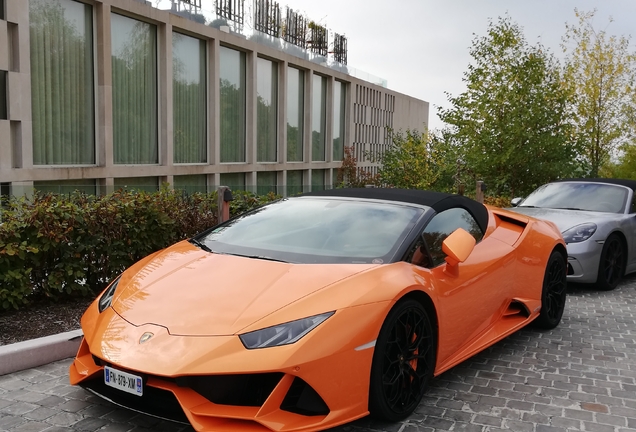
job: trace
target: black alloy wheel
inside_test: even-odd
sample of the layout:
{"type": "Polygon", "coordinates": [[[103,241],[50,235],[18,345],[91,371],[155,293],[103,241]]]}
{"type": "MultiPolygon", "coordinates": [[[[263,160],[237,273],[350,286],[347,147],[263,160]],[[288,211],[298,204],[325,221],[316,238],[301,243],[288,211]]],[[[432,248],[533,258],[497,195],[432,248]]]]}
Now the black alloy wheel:
{"type": "Polygon", "coordinates": [[[416,300],[408,299],[397,303],[389,313],[381,329],[376,344],[372,365],[369,396],[369,410],[374,417],[389,421],[398,421],[410,415],[418,405],[435,368],[436,346],[436,336],[430,319],[424,307],[416,300]]]}
{"type": "Polygon", "coordinates": [[[535,322],[537,326],[546,329],[551,329],[556,327],[560,322],[564,312],[566,301],[567,277],[567,268],[564,255],[557,251],[553,251],[548,261],[545,272],[543,284],[541,301],[542,301],[540,314],[535,322]]]}
{"type": "Polygon", "coordinates": [[[613,234],[608,237],[603,246],[600,260],[596,286],[598,289],[606,291],[612,290],[616,288],[625,271],[625,254],[623,244],[620,238],[617,234],[613,234]]]}

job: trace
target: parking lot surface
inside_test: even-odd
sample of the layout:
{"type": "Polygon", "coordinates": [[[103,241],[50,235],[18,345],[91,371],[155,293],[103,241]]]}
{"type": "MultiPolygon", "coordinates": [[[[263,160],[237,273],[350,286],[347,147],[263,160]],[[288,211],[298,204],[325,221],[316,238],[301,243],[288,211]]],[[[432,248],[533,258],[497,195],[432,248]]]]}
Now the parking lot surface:
{"type": "MultiPolygon", "coordinates": [[[[561,325],[552,331],[541,331],[529,328],[516,333],[476,356],[434,379],[417,411],[406,421],[389,424],[367,418],[330,430],[334,432],[364,432],[498,431],[503,430],[526,432],[590,431],[599,432],[636,432],[636,277],[630,277],[612,292],[599,292],[588,286],[570,286],[566,310],[561,325]]],[[[192,431],[191,427],[163,421],[116,407],[81,389],[68,384],[69,359],[0,377],[0,431],[23,432],[108,431],[157,431],[161,432],[192,431]]]]}

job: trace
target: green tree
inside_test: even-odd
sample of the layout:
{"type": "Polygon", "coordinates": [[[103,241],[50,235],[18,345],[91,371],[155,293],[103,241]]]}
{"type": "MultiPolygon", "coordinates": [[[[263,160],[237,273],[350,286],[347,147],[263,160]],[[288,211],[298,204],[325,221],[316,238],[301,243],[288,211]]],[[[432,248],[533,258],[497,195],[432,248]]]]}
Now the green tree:
{"type": "Polygon", "coordinates": [[[575,89],[574,111],[576,122],[576,132],[582,144],[582,155],[589,168],[589,176],[597,177],[602,166],[610,162],[610,158],[617,148],[625,144],[628,137],[633,137],[635,126],[633,111],[636,105],[636,97],[634,86],[636,79],[636,56],[629,50],[629,39],[625,37],[610,36],[604,30],[599,31],[594,28],[592,22],[596,11],[584,12],[574,9],[579,25],[566,25],[566,33],[563,39],[562,47],[566,55],[565,77],[575,89]]]}
{"type": "Polygon", "coordinates": [[[452,170],[452,157],[448,158],[451,149],[445,146],[445,142],[428,133],[420,133],[416,131],[408,130],[404,133],[391,131],[391,144],[380,156],[381,167],[379,171],[380,182],[385,185],[395,187],[409,189],[448,189],[442,186],[449,177],[448,173],[452,170]]]}
{"type": "Polygon", "coordinates": [[[636,145],[632,143],[621,145],[619,149],[621,152],[617,162],[608,162],[601,167],[599,171],[599,176],[603,177],[612,178],[636,179],[636,145]]]}
{"type": "Polygon", "coordinates": [[[572,175],[576,167],[575,158],[576,147],[568,108],[572,95],[571,89],[564,85],[557,60],[541,45],[530,46],[525,39],[521,27],[506,17],[489,23],[486,36],[474,38],[470,51],[473,60],[463,78],[467,90],[455,97],[448,95],[452,107],[448,109],[439,108],[439,117],[450,126],[449,139],[458,143],[463,164],[478,177],[485,181],[490,191],[500,195],[526,194],[539,185],[559,177],[572,175]]]}

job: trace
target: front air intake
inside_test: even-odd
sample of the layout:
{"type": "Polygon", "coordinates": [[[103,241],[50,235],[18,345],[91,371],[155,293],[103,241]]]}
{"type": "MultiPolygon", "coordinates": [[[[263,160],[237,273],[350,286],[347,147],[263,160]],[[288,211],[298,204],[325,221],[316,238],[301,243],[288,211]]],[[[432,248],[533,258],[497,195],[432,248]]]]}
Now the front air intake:
{"type": "Polygon", "coordinates": [[[283,376],[283,373],[263,373],[261,374],[244,374],[178,377],[175,381],[181,387],[188,387],[195,391],[213,403],[223,405],[248,406],[257,407],[261,406],[269,396],[283,376]]]}
{"type": "Polygon", "coordinates": [[[330,411],[327,405],[317,392],[302,379],[295,377],[293,382],[286,396],[281,405],[281,410],[307,416],[327,415],[330,411]]]}

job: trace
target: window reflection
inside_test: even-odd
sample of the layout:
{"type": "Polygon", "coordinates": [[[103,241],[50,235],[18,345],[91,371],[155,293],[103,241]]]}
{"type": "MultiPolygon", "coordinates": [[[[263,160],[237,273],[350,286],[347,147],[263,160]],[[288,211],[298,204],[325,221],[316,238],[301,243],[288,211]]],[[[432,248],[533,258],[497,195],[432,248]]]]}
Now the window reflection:
{"type": "Polygon", "coordinates": [[[622,186],[596,183],[574,182],[560,182],[547,184],[537,189],[523,201],[520,207],[535,207],[559,209],[570,209],[617,213],[624,213],[628,193],[628,189],[622,186]]]}
{"type": "Polygon", "coordinates": [[[469,212],[462,208],[454,208],[442,212],[433,217],[424,230],[423,235],[425,241],[432,260],[431,266],[436,267],[444,262],[445,255],[442,250],[442,244],[444,240],[458,228],[462,228],[469,232],[475,239],[478,243],[482,239],[483,234],[478,224],[469,212]]]}
{"type": "Polygon", "coordinates": [[[345,111],[346,107],[345,102],[345,84],[339,81],[335,81],[334,86],[333,126],[333,160],[336,161],[343,160],[344,156],[344,143],[345,121],[345,111]]]}
{"type": "Polygon", "coordinates": [[[326,95],[327,81],[325,77],[313,74],[312,115],[312,161],[325,161],[326,124],[326,95]]]}
{"type": "Polygon", "coordinates": [[[288,66],[287,73],[287,161],[292,162],[303,162],[304,102],[304,72],[288,66]]]}
{"type": "MultiPolygon", "coordinates": [[[[93,11],[90,5],[68,0],[49,1],[45,0],[29,0],[30,61],[33,147],[33,164],[38,165],[86,165],[95,163],[95,131],[93,41],[93,11]]],[[[2,85],[6,83],[6,73],[0,73],[0,106],[7,97],[2,85]]],[[[7,118],[6,105],[0,107],[0,118],[7,118]]]]}
{"type": "Polygon", "coordinates": [[[266,59],[258,58],[257,65],[257,161],[262,162],[276,162],[277,158],[277,112],[278,106],[277,102],[278,98],[278,64],[266,59]]]}
{"type": "Polygon", "coordinates": [[[221,162],[245,162],[246,151],[245,147],[246,143],[246,54],[242,52],[222,46],[220,50],[220,155],[221,162]]]}
{"type": "Polygon", "coordinates": [[[174,163],[203,163],[207,161],[206,98],[206,67],[205,42],[192,37],[177,33],[173,33],[173,107],[174,163]]]}
{"type": "Polygon", "coordinates": [[[217,228],[202,239],[212,251],[245,255],[263,255],[291,262],[314,263],[387,262],[422,213],[422,209],[403,206],[331,199],[292,198],[263,207],[257,211],[237,218],[224,226],[217,228]]]}
{"type": "Polygon", "coordinates": [[[119,164],[154,164],[158,162],[157,77],[157,45],[156,26],[120,15],[112,14],[111,18],[112,28],[112,63],[113,125],[114,163],[119,164]]]}

